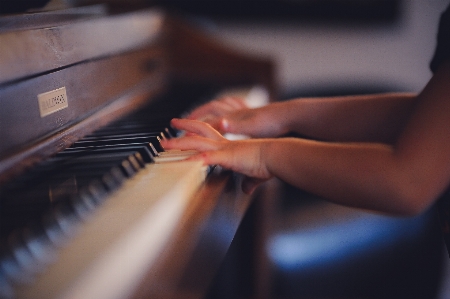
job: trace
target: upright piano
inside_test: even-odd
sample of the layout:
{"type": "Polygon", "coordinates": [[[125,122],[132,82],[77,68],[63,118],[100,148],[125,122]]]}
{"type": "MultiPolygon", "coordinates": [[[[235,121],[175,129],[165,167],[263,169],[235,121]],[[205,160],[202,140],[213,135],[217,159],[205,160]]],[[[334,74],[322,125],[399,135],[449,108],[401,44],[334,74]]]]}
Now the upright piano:
{"type": "Polygon", "coordinates": [[[161,139],[175,137],[178,133],[170,127],[169,121],[224,91],[243,92],[241,87],[258,86],[250,89],[248,95],[271,98],[274,92],[272,63],[266,59],[249,57],[228,49],[194,26],[155,8],[112,13],[107,6],[97,5],[53,11],[30,13],[0,17],[0,234],[1,239],[0,272],[0,298],[201,298],[211,282],[252,200],[239,189],[240,175],[215,167],[204,167],[201,163],[182,161],[190,152],[166,151],[158,144],[161,139]]]}

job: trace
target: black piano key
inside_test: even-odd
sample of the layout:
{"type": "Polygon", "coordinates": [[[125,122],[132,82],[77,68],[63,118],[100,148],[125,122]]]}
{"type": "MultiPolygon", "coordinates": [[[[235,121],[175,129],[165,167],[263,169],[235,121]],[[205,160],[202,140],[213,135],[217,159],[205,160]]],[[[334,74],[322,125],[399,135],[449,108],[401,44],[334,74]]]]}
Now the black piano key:
{"type": "Polygon", "coordinates": [[[75,209],[68,209],[68,206],[64,205],[65,206],[61,205],[56,208],[52,209],[51,213],[44,216],[43,222],[45,234],[51,242],[53,246],[57,247],[61,246],[74,235],[77,223],[80,223],[83,219],[76,213],[75,209]]]}
{"type": "Polygon", "coordinates": [[[146,143],[156,141],[158,137],[161,137],[161,132],[156,133],[147,133],[142,136],[133,136],[130,134],[126,134],[111,136],[106,136],[94,138],[92,137],[88,139],[83,139],[74,143],[70,148],[85,147],[94,145],[95,146],[104,145],[127,144],[135,144],[146,143]]]}
{"type": "Polygon", "coordinates": [[[127,144],[104,146],[93,146],[81,148],[82,147],[66,149],[67,150],[56,155],[54,159],[63,159],[71,156],[75,157],[80,156],[95,155],[99,155],[99,160],[102,155],[112,155],[116,154],[120,156],[127,153],[130,154],[134,152],[138,152],[147,164],[153,162],[153,157],[159,154],[157,153],[162,151],[160,146],[159,152],[153,145],[149,143],[143,143],[141,144],[127,144]]]}
{"type": "Polygon", "coordinates": [[[95,198],[92,195],[85,191],[81,191],[77,198],[72,198],[71,203],[74,209],[74,211],[81,219],[85,219],[96,209],[97,205],[95,198]]]}
{"type": "Polygon", "coordinates": [[[108,193],[108,191],[103,185],[100,181],[93,181],[87,188],[87,189],[96,201],[97,204],[101,203],[104,200],[108,193]]]}
{"type": "Polygon", "coordinates": [[[9,190],[3,193],[7,195],[3,202],[4,205],[21,205],[35,203],[57,202],[57,198],[68,197],[77,193],[79,188],[86,185],[94,179],[103,180],[110,190],[116,187],[122,182],[124,176],[130,177],[145,165],[141,156],[137,153],[125,156],[130,153],[122,153],[111,162],[111,155],[97,157],[93,156],[86,156],[75,159],[65,163],[55,163],[58,165],[53,170],[49,165],[45,165],[46,175],[39,180],[33,177],[30,180],[34,182],[29,191],[24,191],[25,187],[30,187],[26,181],[23,185],[16,186],[15,190],[9,190]],[[122,175],[118,174],[121,167],[122,175]]]}
{"type": "Polygon", "coordinates": [[[42,220],[42,224],[44,228],[44,232],[45,236],[49,239],[53,247],[54,246],[60,246],[62,243],[62,241],[64,234],[61,228],[52,213],[46,213],[45,215],[44,213],[42,220]]]}
{"type": "Polygon", "coordinates": [[[69,203],[62,204],[52,211],[54,214],[57,221],[63,231],[67,237],[71,237],[75,234],[78,224],[82,223],[83,218],[78,215],[75,210],[73,206],[69,203]]]}
{"type": "MultiPolygon", "coordinates": [[[[37,217],[32,215],[39,215],[53,205],[50,195],[58,194],[56,201],[68,201],[70,197],[74,196],[82,186],[87,186],[89,182],[96,179],[100,181],[106,190],[112,190],[118,187],[123,181],[125,177],[131,177],[145,164],[141,155],[130,151],[127,148],[125,152],[101,153],[99,155],[85,154],[74,158],[64,159],[55,158],[55,161],[45,163],[41,168],[32,174],[28,174],[28,179],[23,180],[20,184],[16,183],[15,188],[10,188],[2,193],[2,210],[6,207],[8,212],[2,213],[2,237],[4,236],[16,226],[20,226],[20,223],[24,223],[37,217]],[[67,180],[74,180],[76,183],[66,184],[67,180]],[[3,223],[8,223],[6,228],[3,223]],[[21,214],[20,218],[15,216],[21,214]]],[[[50,233],[57,234],[53,229],[50,233]]],[[[79,212],[81,206],[77,206],[79,212]]],[[[98,198],[95,193],[94,196],[98,198]]]]}
{"type": "Polygon", "coordinates": [[[93,152],[74,153],[70,160],[69,158],[63,162],[58,162],[59,158],[55,159],[56,165],[47,165],[47,172],[52,174],[55,178],[90,176],[100,176],[106,173],[113,168],[121,165],[122,161],[127,160],[131,162],[136,171],[141,168],[146,164],[142,156],[139,152],[129,151],[127,148],[126,151],[110,152],[103,152],[91,153],[93,152]]]}
{"type": "Polygon", "coordinates": [[[53,261],[55,257],[54,247],[50,239],[46,235],[44,230],[39,223],[35,223],[35,224],[31,226],[24,229],[23,234],[23,239],[27,247],[31,253],[35,260],[40,265],[44,266],[49,263],[53,261]]]}
{"type": "Polygon", "coordinates": [[[173,138],[177,136],[177,131],[171,127],[167,127],[169,128],[165,128],[164,131],[165,135],[170,139],[171,138],[173,138]]]}
{"type": "Polygon", "coordinates": [[[96,207],[103,202],[105,198],[109,193],[108,189],[101,181],[95,181],[97,182],[92,182],[89,186],[82,189],[77,196],[71,199],[70,204],[73,210],[83,218],[95,210],[96,207]]]}
{"type": "MultiPolygon", "coordinates": [[[[24,180],[18,181],[7,189],[5,189],[9,192],[14,189],[20,191],[25,188],[36,194],[36,190],[40,188],[39,186],[44,186],[44,193],[48,188],[49,182],[59,181],[63,181],[71,177],[71,172],[76,166],[77,160],[73,160],[71,161],[56,161],[56,163],[48,164],[38,168],[37,171],[28,174],[24,180]]],[[[122,159],[115,159],[108,162],[102,164],[100,160],[97,164],[95,161],[89,161],[92,168],[97,167],[98,171],[105,171],[104,169],[110,168],[114,165],[118,165],[122,159]]]]}
{"type": "Polygon", "coordinates": [[[156,127],[150,126],[129,126],[125,127],[109,127],[106,129],[98,131],[92,134],[87,136],[87,140],[94,138],[108,138],[112,136],[122,135],[129,135],[131,136],[139,134],[156,134],[156,136],[159,136],[161,132],[165,131],[165,126],[160,126],[156,127]]]}
{"type": "Polygon", "coordinates": [[[133,166],[129,161],[125,160],[126,161],[122,161],[121,166],[120,164],[122,170],[124,171],[126,176],[129,178],[133,177],[134,176],[136,172],[133,166]]]}
{"type": "Polygon", "coordinates": [[[92,141],[110,139],[132,138],[135,137],[139,138],[144,137],[150,137],[157,136],[159,135],[159,131],[154,131],[152,130],[150,134],[148,131],[142,132],[130,132],[120,133],[116,131],[118,130],[114,130],[114,131],[102,134],[98,133],[91,134],[84,137],[80,140],[74,143],[75,144],[79,142],[88,141],[92,141]]]}
{"type": "Polygon", "coordinates": [[[131,155],[128,160],[131,164],[132,166],[136,171],[136,172],[138,171],[145,166],[145,164],[142,159],[142,157],[137,157],[137,155],[131,155]]]}
{"type": "Polygon", "coordinates": [[[25,240],[23,239],[20,231],[16,230],[13,234],[10,235],[9,242],[9,249],[12,255],[17,262],[21,272],[25,273],[20,276],[20,282],[27,282],[31,281],[31,274],[39,271],[39,264],[27,246],[25,240]]]}
{"type": "Polygon", "coordinates": [[[18,189],[9,191],[2,200],[5,207],[10,206],[16,206],[21,207],[25,205],[42,204],[48,203],[49,204],[55,203],[61,199],[66,198],[77,193],[80,187],[87,184],[90,178],[94,178],[101,177],[102,173],[90,172],[86,171],[85,176],[82,176],[74,172],[70,173],[62,173],[55,178],[50,176],[38,185],[35,184],[33,189],[21,191],[19,187],[18,189]]]}
{"type": "Polygon", "coordinates": [[[0,269],[1,275],[8,281],[15,284],[21,283],[19,284],[30,283],[32,280],[34,275],[40,270],[42,266],[29,249],[26,242],[22,237],[21,231],[17,230],[10,234],[7,241],[6,247],[3,247],[2,259],[0,262],[0,269]]]}
{"type": "Polygon", "coordinates": [[[11,252],[7,252],[9,253],[4,253],[0,262],[0,268],[2,275],[3,276],[4,276],[7,281],[14,283],[18,283],[22,282],[22,268],[21,268],[19,263],[15,258],[11,252]]]}
{"type": "MultiPolygon", "coordinates": [[[[41,242],[34,245],[51,247],[42,242],[47,242],[53,246],[59,246],[69,239],[76,231],[78,227],[83,221],[105,198],[108,193],[105,187],[99,182],[92,182],[79,196],[54,208],[51,213],[44,218],[44,228],[42,236],[39,236],[39,240],[36,235],[34,240],[41,242]]],[[[17,249],[22,249],[24,248],[18,247],[17,249]]],[[[29,257],[33,257],[31,253],[29,257]]],[[[28,268],[26,272],[30,272],[28,268]]]]}
{"type": "Polygon", "coordinates": [[[108,172],[103,175],[102,176],[100,180],[107,190],[111,192],[118,188],[123,182],[124,181],[124,177],[122,173],[118,167],[112,167],[108,172]]]}

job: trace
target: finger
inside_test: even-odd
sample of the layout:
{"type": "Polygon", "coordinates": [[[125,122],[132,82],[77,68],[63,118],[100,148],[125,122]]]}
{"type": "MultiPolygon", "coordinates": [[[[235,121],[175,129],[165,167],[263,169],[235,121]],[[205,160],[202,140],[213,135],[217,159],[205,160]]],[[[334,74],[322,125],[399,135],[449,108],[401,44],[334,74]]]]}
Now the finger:
{"type": "Polygon", "coordinates": [[[200,119],[197,119],[208,124],[213,128],[221,133],[222,133],[220,130],[220,117],[218,117],[211,115],[209,115],[200,119]]]}
{"type": "Polygon", "coordinates": [[[235,157],[222,143],[211,146],[215,149],[207,150],[203,151],[199,154],[206,165],[219,165],[226,169],[241,173],[245,175],[249,174],[253,170],[242,166],[242,161],[236,161],[235,157]]]}
{"type": "Polygon", "coordinates": [[[225,102],[231,107],[235,110],[238,110],[248,108],[248,107],[243,99],[239,97],[226,97],[222,100],[225,102]]]}
{"type": "Polygon", "coordinates": [[[210,107],[209,116],[221,116],[226,114],[230,112],[235,110],[235,108],[231,105],[222,99],[221,100],[217,100],[210,103],[210,107]]]}
{"type": "Polygon", "coordinates": [[[213,107],[210,102],[197,108],[190,112],[188,116],[186,117],[189,119],[198,119],[211,114],[213,110],[213,107]]]}
{"type": "Polygon", "coordinates": [[[225,114],[233,110],[233,106],[232,106],[225,102],[221,100],[216,100],[201,106],[190,113],[187,118],[190,119],[194,119],[201,120],[206,117],[216,116],[220,116],[225,114]]]}
{"type": "Polygon", "coordinates": [[[161,146],[166,150],[174,149],[185,150],[196,150],[200,152],[206,151],[217,150],[220,145],[215,141],[211,139],[196,135],[195,136],[191,136],[176,138],[161,140],[161,146]]]}
{"type": "Polygon", "coordinates": [[[172,119],[171,124],[174,127],[178,129],[187,131],[201,136],[219,141],[224,139],[222,135],[210,125],[206,123],[197,120],[183,119],[178,119],[174,118],[176,119],[172,119]]]}
{"type": "Polygon", "coordinates": [[[219,150],[219,146],[211,146],[216,148],[209,150],[201,151],[203,152],[199,153],[196,157],[193,157],[193,159],[199,159],[203,160],[204,164],[207,165],[219,165],[227,169],[234,170],[233,168],[232,161],[230,161],[230,159],[229,154],[228,154],[224,151],[219,150]]]}

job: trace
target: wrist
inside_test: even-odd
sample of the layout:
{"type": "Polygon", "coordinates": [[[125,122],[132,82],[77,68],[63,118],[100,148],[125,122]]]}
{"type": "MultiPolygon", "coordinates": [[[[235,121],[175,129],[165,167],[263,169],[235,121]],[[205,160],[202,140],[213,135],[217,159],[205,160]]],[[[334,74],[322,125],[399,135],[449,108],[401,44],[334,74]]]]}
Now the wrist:
{"type": "Polygon", "coordinates": [[[269,138],[267,139],[261,139],[260,153],[260,157],[259,158],[262,171],[266,173],[268,177],[269,177],[273,176],[271,165],[272,161],[274,161],[274,153],[276,156],[276,152],[274,152],[277,139],[273,139],[269,138]]]}
{"type": "Polygon", "coordinates": [[[280,133],[276,136],[282,136],[294,131],[296,129],[294,124],[298,121],[299,115],[298,117],[299,110],[296,101],[291,100],[287,101],[276,103],[277,106],[275,110],[276,112],[274,121],[278,126],[277,131],[280,133]]]}

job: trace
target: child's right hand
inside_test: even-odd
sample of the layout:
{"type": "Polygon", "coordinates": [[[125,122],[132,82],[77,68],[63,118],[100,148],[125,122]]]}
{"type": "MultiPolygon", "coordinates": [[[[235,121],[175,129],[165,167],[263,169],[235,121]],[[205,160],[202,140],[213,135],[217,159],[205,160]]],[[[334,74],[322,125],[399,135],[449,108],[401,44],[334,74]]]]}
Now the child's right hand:
{"type": "Polygon", "coordinates": [[[263,138],[280,136],[287,133],[287,129],[283,128],[283,123],[280,118],[284,112],[283,104],[272,104],[259,108],[251,109],[247,107],[242,99],[229,97],[212,101],[196,109],[188,115],[187,119],[199,120],[207,123],[222,134],[228,133],[246,135],[250,137],[263,138]]]}

